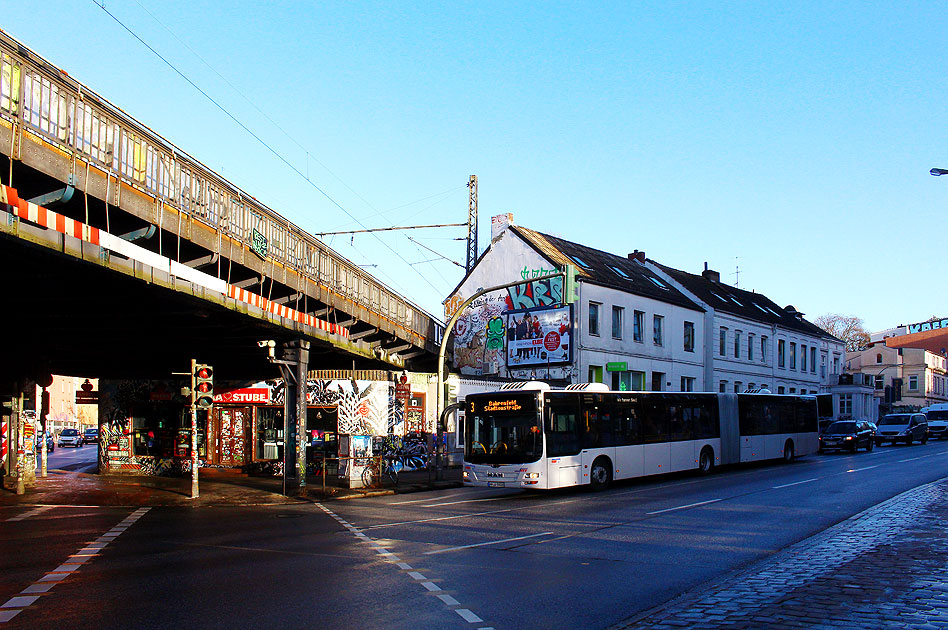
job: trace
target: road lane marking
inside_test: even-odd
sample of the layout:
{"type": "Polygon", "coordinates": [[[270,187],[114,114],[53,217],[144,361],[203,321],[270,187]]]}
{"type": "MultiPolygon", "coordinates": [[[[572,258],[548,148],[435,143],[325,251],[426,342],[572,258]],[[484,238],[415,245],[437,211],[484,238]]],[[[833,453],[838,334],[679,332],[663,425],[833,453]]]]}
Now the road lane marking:
{"type": "Polygon", "coordinates": [[[771,487],[773,489],[780,489],[789,487],[817,481],[820,479],[818,478],[814,478],[801,481],[785,484],[771,487]]]}
{"type": "MultiPolygon", "coordinates": [[[[409,564],[404,562],[396,555],[387,550],[381,543],[363,534],[361,530],[352,531],[357,528],[351,528],[350,533],[364,542],[369,542],[377,553],[387,562],[397,567],[425,589],[427,593],[435,595],[448,609],[452,610],[468,623],[482,623],[484,620],[466,608],[459,608],[460,602],[452,596],[443,592],[441,587],[424,574],[416,570],[409,564]]],[[[313,504],[341,524],[348,528],[352,526],[320,503],[313,504]]],[[[539,536],[545,534],[536,534],[509,540],[517,540],[539,536]]],[[[483,626],[477,630],[494,630],[489,626],[483,626]]],[[[495,544],[506,541],[494,541],[486,544],[495,544]]],[[[442,520],[440,519],[426,519],[430,520],[442,520]]]]}
{"type": "Polygon", "coordinates": [[[42,513],[52,508],[54,506],[40,506],[23,514],[7,519],[8,522],[15,522],[22,521],[42,513]]]}
{"type": "Polygon", "coordinates": [[[448,499],[463,496],[470,496],[480,494],[496,494],[496,490],[489,490],[478,492],[472,490],[471,492],[458,493],[443,495],[435,499],[429,497],[422,499],[417,499],[405,501],[391,502],[386,505],[404,505],[418,503],[429,502],[435,500],[448,499]]]}
{"type": "Polygon", "coordinates": [[[873,469],[878,467],[881,465],[872,465],[874,466],[870,466],[856,469],[852,469],[845,471],[848,473],[858,472],[873,469]]]}
{"type": "Polygon", "coordinates": [[[435,503],[419,506],[425,508],[438,507],[479,502],[496,501],[508,499],[510,497],[504,496],[502,497],[496,497],[473,499],[439,503],[435,503]]]}
{"type": "Polygon", "coordinates": [[[690,508],[709,504],[721,501],[723,499],[714,499],[712,500],[704,501],[681,506],[659,510],[647,513],[647,515],[655,515],[675,511],[682,510],[690,508]]]}
{"type": "Polygon", "coordinates": [[[554,532],[543,532],[540,533],[505,539],[453,547],[426,552],[422,555],[431,555],[472,548],[518,541],[543,536],[552,535],[554,532]]]}
{"type": "Polygon", "coordinates": [[[11,620],[18,614],[31,606],[40,599],[38,593],[44,593],[79,569],[91,557],[99,554],[111,541],[150,510],[150,508],[139,508],[110,530],[105,536],[111,536],[106,541],[102,537],[71,555],[69,561],[62,564],[37,580],[18,594],[0,605],[0,624],[11,620]]]}

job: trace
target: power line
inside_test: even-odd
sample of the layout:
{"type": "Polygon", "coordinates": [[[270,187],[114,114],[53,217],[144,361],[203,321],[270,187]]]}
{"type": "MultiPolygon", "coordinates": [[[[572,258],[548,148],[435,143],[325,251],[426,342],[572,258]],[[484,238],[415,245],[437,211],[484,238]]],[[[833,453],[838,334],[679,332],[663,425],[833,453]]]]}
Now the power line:
{"type": "MultiPolygon", "coordinates": [[[[250,135],[278,159],[321,194],[329,201],[363,228],[368,229],[362,222],[346,209],[324,190],[308,178],[282,155],[274,149],[227,110],[219,103],[150,45],[146,42],[106,8],[103,1],[91,0],[118,24],[216,107],[224,114],[250,135]]],[[[415,272],[436,291],[439,291],[429,280],[426,276],[419,271],[393,248],[374,233],[374,237],[400,260],[415,272]]]]}

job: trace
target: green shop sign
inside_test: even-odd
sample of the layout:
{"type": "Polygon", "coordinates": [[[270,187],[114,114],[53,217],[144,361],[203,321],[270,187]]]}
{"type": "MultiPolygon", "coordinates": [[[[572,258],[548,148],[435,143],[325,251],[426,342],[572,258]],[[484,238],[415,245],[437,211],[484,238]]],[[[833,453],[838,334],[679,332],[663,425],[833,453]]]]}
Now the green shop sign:
{"type": "Polygon", "coordinates": [[[606,364],[606,370],[609,372],[622,372],[628,370],[627,362],[610,362],[606,364]]]}

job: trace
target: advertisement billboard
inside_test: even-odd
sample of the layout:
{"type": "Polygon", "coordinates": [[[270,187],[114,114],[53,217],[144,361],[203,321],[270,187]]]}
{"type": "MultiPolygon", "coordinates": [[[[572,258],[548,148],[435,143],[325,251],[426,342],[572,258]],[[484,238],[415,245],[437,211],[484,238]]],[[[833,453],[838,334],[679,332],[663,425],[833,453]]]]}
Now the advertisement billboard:
{"type": "Polygon", "coordinates": [[[572,346],[571,342],[572,316],[571,305],[552,308],[505,312],[507,337],[506,361],[508,369],[568,364],[572,362],[572,346]]]}

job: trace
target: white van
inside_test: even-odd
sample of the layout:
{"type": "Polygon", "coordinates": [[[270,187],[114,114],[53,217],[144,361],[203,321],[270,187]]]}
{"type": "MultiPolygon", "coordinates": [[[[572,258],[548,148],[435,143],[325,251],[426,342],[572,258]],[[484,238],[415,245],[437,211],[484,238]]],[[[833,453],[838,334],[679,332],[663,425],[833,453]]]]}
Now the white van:
{"type": "Polygon", "coordinates": [[[938,403],[930,406],[921,410],[928,417],[929,435],[931,438],[942,439],[948,439],[948,404],[942,403],[938,403]]]}

